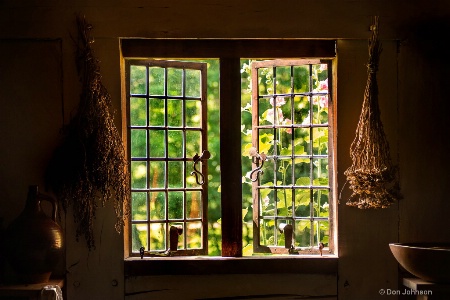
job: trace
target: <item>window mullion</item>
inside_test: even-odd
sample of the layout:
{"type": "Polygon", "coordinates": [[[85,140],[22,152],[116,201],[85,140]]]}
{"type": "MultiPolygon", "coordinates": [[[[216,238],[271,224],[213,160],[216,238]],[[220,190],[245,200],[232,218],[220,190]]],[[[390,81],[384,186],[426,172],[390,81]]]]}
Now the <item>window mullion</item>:
{"type": "Polygon", "coordinates": [[[220,119],[228,122],[220,122],[221,145],[220,150],[221,178],[222,235],[222,256],[238,257],[242,256],[242,194],[241,145],[240,141],[241,137],[241,108],[240,104],[241,92],[240,60],[238,56],[231,58],[220,58],[220,119]]]}

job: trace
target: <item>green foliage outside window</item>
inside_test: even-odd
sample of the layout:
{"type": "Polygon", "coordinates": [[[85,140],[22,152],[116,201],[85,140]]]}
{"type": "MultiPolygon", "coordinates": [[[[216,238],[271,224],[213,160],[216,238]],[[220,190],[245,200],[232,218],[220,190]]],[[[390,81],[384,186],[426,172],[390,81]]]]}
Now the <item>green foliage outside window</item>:
{"type": "MultiPolygon", "coordinates": [[[[214,256],[221,254],[221,223],[220,166],[219,95],[219,59],[200,60],[207,63],[208,133],[208,147],[211,157],[208,161],[208,254],[214,256]]],[[[253,223],[252,185],[248,175],[252,168],[250,156],[252,120],[251,113],[251,72],[249,60],[241,60],[241,91],[242,119],[241,123],[243,202],[243,239],[244,255],[252,255],[253,223]]],[[[314,129],[313,145],[309,145],[309,137],[310,131],[297,129],[293,133],[289,128],[279,129],[277,138],[270,131],[260,133],[260,152],[271,153],[274,149],[274,139],[279,139],[277,153],[292,153],[291,139],[294,134],[295,154],[328,154],[328,129],[318,128],[314,129]]],[[[328,122],[328,100],[317,96],[313,101],[313,116],[309,116],[311,104],[307,97],[295,97],[294,102],[296,123],[308,122],[308,117],[316,124],[324,124],[328,122]]],[[[147,180],[146,176],[151,176],[150,181],[154,185],[163,187],[164,173],[163,162],[152,162],[150,169],[154,171],[147,175],[147,162],[131,162],[132,187],[145,187],[147,180]]],[[[302,180],[309,185],[310,172],[309,163],[304,159],[297,159],[294,166],[290,163],[281,161],[277,167],[277,184],[292,184],[292,173],[300,186],[302,180]]],[[[290,105],[285,99],[276,99],[260,105],[260,122],[269,124],[276,119],[286,125],[290,124],[290,105]],[[274,120],[273,111],[279,114],[274,120]]],[[[292,204],[288,202],[290,189],[277,194],[277,213],[288,216],[289,212],[301,216],[309,216],[311,212],[310,205],[310,196],[300,191],[295,196],[295,211],[292,212],[292,204]]],[[[146,126],[145,100],[141,98],[130,98],[130,125],[146,126]]],[[[146,67],[132,66],[131,73],[132,80],[130,88],[132,94],[145,94],[146,67]]],[[[328,217],[328,189],[319,189],[314,191],[313,215],[328,217]]],[[[146,193],[133,193],[132,206],[132,220],[144,220],[147,216],[146,193]]],[[[146,135],[136,129],[131,131],[131,155],[135,157],[145,156],[147,144],[146,135]]],[[[328,159],[315,159],[314,164],[314,185],[328,185],[328,159]]],[[[309,79],[308,70],[303,67],[295,67],[295,92],[308,91],[309,79]]],[[[153,108],[150,123],[156,126],[164,124],[164,102],[158,99],[150,99],[153,108]]],[[[327,70],[321,65],[316,65],[313,74],[312,85],[315,90],[327,88],[327,70]]],[[[160,219],[165,209],[164,196],[154,191],[150,218],[160,219]]],[[[152,248],[164,250],[166,234],[162,226],[153,223],[150,230],[160,233],[152,235],[152,248]]],[[[273,94],[273,75],[269,69],[261,69],[259,76],[260,90],[273,94]]],[[[274,232],[275,224],[266,222],[260,239],[269,245],[283,243],[281,234],[275,242],[274,232]]],[[[301,246],[310,244],[311,223],[301,221],[297,230],[305,234],[296,235],[296,244],[301,246]]],[[[195,101],[188,102],[187,126],[200,126],[200,111],[195,101]]],[[[138,249],[141,245],[148,249],[145,230],[138,228],[140,224],[133,224],[132,229],[135,233],[132,243],[132,249],[138,249]]],[[[164,154],[164,135],[153,131],[149,144],[150,152],[164,154]]],[[[328,243],[328,222],[314,222],[317,234],[314,238],[314,242],[328,243]]],[[[180,109],[175,101],[167,105],[168,117],[173,124],[180,124],[180,109]]],[[[167,149],[170,155],[178,155],[181,136],[174,132],[167,149]]],[[[287,88],[291,84],[288,72],[279,71],[275,79],[280,89],[287,88]]],[[[261,179],[262,184],[273,185],[273,168],[266,168],[261,179]]],[[[178,95],[180,88],[180,83],[168,81],[168,95],[178,95]]],[[[274,204],[269,201],[262,203],[263,214],[273,214],[274,204]]],[[[169,211],[176,213],[180,202],[174,194],[175,199],[169,199],[169,211]]],[[[199,146],[188,141],[185,150],[193,155],[200,151],[199,146]]],[[[174,163],[169,165],[169,174],[184,174],[180,169],[181,164],[174,163]]],[[[149,74],[155,81],[162,77],[160,68],[151,68],[149,74]]],[[[164,81],[155,86],[152,94],[164,95],[164,81]]],[[[182,179],[169,175],[169,186],[176,186],[182,179]]],[[[187,179],[187,184],[195,186],[195,178],[191,176],[187,179]]],[[[199,80],[194,73],[187,75],[187,80],[199,80]]],[[[197,232],[190,243],[194,246],[200,242],[196,240],[197,232]]],[[[192,141],[200,140],[197,136],[192,136],[192,141]]],[[[198,90],[193,90],[188,93],[199,94],[198,90]]]]}

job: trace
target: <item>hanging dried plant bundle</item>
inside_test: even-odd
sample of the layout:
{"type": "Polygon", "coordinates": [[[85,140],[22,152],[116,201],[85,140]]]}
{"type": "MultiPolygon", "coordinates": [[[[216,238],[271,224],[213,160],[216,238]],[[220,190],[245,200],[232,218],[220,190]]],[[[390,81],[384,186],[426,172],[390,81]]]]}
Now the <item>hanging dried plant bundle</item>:
{"type": "Polygon", "coordinates": [[[70,207],[72,208],[74,220],[77,224],[76,237],[84,235],[89,250],[95,248],[94,229],[94,222],[99,202],[103,207],[107,202],[112,201],[115,209],[116,219],[115,229],[119,234],[124,226],[124,221],[128,215],[128,205],[130,192],[128,171],[124,148],[120,135],[114,123],[113,115],[111,111],[111,97],[101,80],[99,61],[94,55],[92,45],[94,41],[89,34],[92,28],[84,18],[78,17],[77,62],[78,71],[82,86],[82,90],[78,110],[70,122],[64,129],[64,139],[60,147],[56,150],[47,170],[47,187],[54,191],[65,212],[70,207]]]}
{"type": "Polygon", "coordinates": [[[352,165],[344,173],[347,177],[347,181],[350,185],[350,188],[353,192],[346,204],[350,206],[354,206],[362,209],[371,208],[386,208],[396,201],[399,197],[399,192],[397,177],[397,169],[392,164],[388,142],[383,129],[378,102],[378,87],[376,74],[378,70],[379,57],[382,51],[381,44],[378,39],[378,17],[375,17],[372,29],[372,35],[369,41],[368,77],[359,122],[356,131],[356,136],[350,147],[350,154],[352,161],[352,165]]]}

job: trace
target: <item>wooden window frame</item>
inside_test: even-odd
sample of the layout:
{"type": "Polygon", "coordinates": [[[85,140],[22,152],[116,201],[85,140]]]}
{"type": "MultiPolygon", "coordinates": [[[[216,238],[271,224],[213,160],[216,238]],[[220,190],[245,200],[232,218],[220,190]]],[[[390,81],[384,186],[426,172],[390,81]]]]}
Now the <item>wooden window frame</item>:
{"type": "MultiPolygon", "coordinates": [[[[308,253],[314,253],[319,254],[321,250],[330,252],[334,248],[333,238],[330,238],[329,244],[324,248],[319,249],[319,245],[312,242],[313,234],[310,238],[309,246],[299,247],[294,245],[293,241],[289,242],[287,240],[283,246],[279,245],[277,241],[277,235],[283,234],[278,229],[277,224],[282,221],[291,225],[290,236],[294,240],[297,230],[295,224],[301,220],[310,222],[311,226],[310,233],[314,232],[313,227],[314,222],[327,221],[331,227],[333,222],[333,218],[316,216],[310,211],[309,216],[296,216],[294,212],[289,215],[283,215],[279,216],[275,208],[273,216],[263,216],[261,212],[260,197],[260,190],[268,188],[273,190],[275,193],[284,190],[292,190],[292,198],[296,189],[309,190],[311,197],[310,210],[313,210],[313,189],[327,190],[329,193],[329,203],[333,203],[333,183],[330,179],[328,186],[313,186],[312,161],[319,156],[313,153],[312,148],[309,155],[295,155],[297,157],[310,158],[310,182],[309,186],[299,186],[291,182],[285,186],[279,186],[273,178],[273,186],[267,187],[261,185],[261,177],[252,178],[253,216],[254,235],[253,236],[253,248],[255,253],[291,254],[308,253]],[[274,227],[275,239],[274,245],[263,245],[260,240],[261,220],[269,220],[275,223],[274,227]]],[[[291,86],[293,83],[293,67],[302,66],[309,66],[309,77],[312,71],[311,65],[327,65],[329,87],[326,93],[328,101],[327,105],[331,108],[333,103],[330,90],[332,90],[333,80],[331,75],[333,71],[331,60],[325,59],[291,59],[256,61],[251,63],[252,75],[252,98],[252,145],[259,152],[259,130],[274,130],[287,126],[277,123],[277,113],[273,113],[274,119],[273,124],[260,126],[260,114],[259,110],[260,100],[272,96],[273,98],[281,94],[274,89],[273,94],[263,95],[259,93],[258,70],[262,68],[268,68],[291,67],[291,86]]],[[[329,122],[322,124],[314,124],[311,117],[311,121],[305,125],[295,124],[292,110],[294,109],[293,105],[290,110],[292,115],[289,116],[292,121],[293,131],[296,128],[304,128],[312,131],[315,128],[328,128],[328,145],[329,153],[319,157],[328,159],[328,172],[330,175],[334,173],[333,162],[333,137],[331,124],[329,122]]],[[[294,93],[292,85],[290,92],[281,96],[291,98],[301,95],[310,98],[310,103],[312,103],[312,97],[325,94],[322,92],[314,92],[312,80],[308,80],[309,84],[308,91],[301,93],[294,93]]],[[[271,160],[276,161],[283,156],[276,152],[276,141],[274,141],[274,151],[271,160]]],[[[260,159],[252,159],[252,169],[255,170],[262,165],[260,159]]],[[[295,158],[291,152],[290,156],[284,155],[292,162],[295,158]]],[[[329,110],[330,120],[332,119],[333,112],[332,109],[329,110]]],[[[311,116],[313,108],[311,104],[310,109],[311,116]]],[[[271,156],[267,153],[267,160],[271,156]]],[[[276,83],[274,78],[274,87],[275,89],[276,83]]],[[[294,201],[291,197],[292,205],[293,206],[294,201]]]]}
{"type": "MultiPolygon", "coordinates": [[[[142,248],[145,255],[158,255],[163,254],[170,248],[178,246],[178,235],[182,236],[182,247],[176,250],[170,249],[170,255],[208,255],[207,217],[208,205],[207,178],[209,164],[200,162],[200,172],[203,176],[202,183],[188,188],[186,182],[187,174],[193,170],[194,156],[188,157],[186,151],[186,132],[200,132],[200,137],[198,153],[208,149],[207,144],[207,102],[206,83],[207,79],[205,63],[172,61],[145,59],[125,59],[126,68],[125,80],[127,95],[127,127],[128,133],[134,130],[146,132],[147,140],[152,131],[164,132],[165,137],[164,148],[165,156],[153,156],[147,144],[145,157],[131,157],[130,165],[134,162],[147,162],[146,188],[131,189],[131,193],[147,193],[147,208],[149,204],[149,194],[158,192],[165,194],[165,218],[159,218],[155,221],[151,218],[149,209],[147,209],[147,218],[143,220],[136,220],[130,219],[131,226],[141,224],[147,226],[147,239],[148,249],[142,248]],[[147,87],[145,94],[131,94],[130,87],[130,66],[138,66],[145,67],[149,77],[149,68],[156,67],[165,70],[165,93],[161,95],[152,95],[147,87]],[[181,83],[182,95],[172,96],[167,94],[167,69],[175,69],[182,70],[183,74],[182,79],[185,80],[184,70],[200,70],[201,78],[199,83],[201,88],[200,95],[195,97],[189,97],[185,95],[185,82],[181,83]],[[146,125],[131,125],[130,120],[130,97],[146,100],[146,125]],[[201,108],[201,119],[198,127],[186,126],[185,104],[188,99],[199,101],[201,108]],[[150,124],[150,107],[149,103],[150,99],[158,99],[164,102],[165,111],[164,124],[155,125],[150,124]],[[201,248],[188,249],[187,244],[187,225],[194,222],[201,222],[201,248]],[[164,187],[150,187],[150,166],[152,162],[165,162],[164,179],[164,187]],[[200,206],[200,216],[193,219],[186,217],[186,193],[200,191],[199,207],[200,206]],[[183,193],[183,216],[174,219],[169,217],[168,209],[170,193],[183,193]],[[169,101],[174,99],[182,104],[183,111],[181,120],[182,124],[175,126],[168,124],[167,105],[169,101]],[[183,144],[181,157],[170,157],[168,147],[168,137],[171,131],[181,132],[183,136],[183,144]],[[168,166],[170,162],[182,163],[183,175],[182,185],[175,188],[169,186],[168,166]],[[151,249],[151,224],[159,224],[164,227],[165,239],[165,249],[151,249]],[[172,236],[171,224],[180,224],[182,231],[172,236]]],[[[141,252],[133,252],[131,243],[127,243],[128,250],[131,256],[140,256],[141,252]]],[[[129,134],[127,152],[131,153],[131,134],[129,134]]],[[[132,240],[132,231],[128,230],[128,240],[132,240]]]]}
{"type": "MultiPolygon", "coordinates": [[[[336,65],[336,42],[332,40],[273,39],[228,39],[224,40],[200,39],[131,39],[123,38],[121,42],[122,61],[127,58],[149,57],[158,58],[220,58],[220,119],[228,121],[220,123],[221,147],[220,152],[221,162],[221,177],[222,253],[222,257],[242,257],[242,176],[241,163],[242,157],[240,141],[241,137],[240,126],[241,121],[240,76],[240,58],[259,58],[263,59],[280,58],[322,58],[332,60],[333,65],[336,65]]],[[[336,239],[337,218],[336,211],[332,206],[330,213],[330,219],[334,221],[330,234],[331,239],[336,239]]],[[[126,225],[125,240],[125,245],[130,242],[127,237],[130,228],[126,225]]],[[[335,117],[329,122],[336,131],[336,120],[335,117]]],[[[330,180],[336,183],[336,174],[332,174],[330,180]]],[[[335,85],[331,93],[332,97],[336,98],[335,85]]],[[[125,257],[130,257],[127,245],[125,251],[125,257]]],[[[333,68],[333,80],[337,69],[333,68]]],[[[333,155],[333,165],[335,161],[336,155],[333,155]]],[[[335,107],[337,101],[332,101],[335,107]]],[[[335,139],[333,149],[336,149],[335,139]]],[[[124,66],[122,62],[122,75],[124,66]]],[[[124,85],[121,90],[125,90],[124,85]]],[[[127,99],[123,95],[122,99],[127,99]]]]}

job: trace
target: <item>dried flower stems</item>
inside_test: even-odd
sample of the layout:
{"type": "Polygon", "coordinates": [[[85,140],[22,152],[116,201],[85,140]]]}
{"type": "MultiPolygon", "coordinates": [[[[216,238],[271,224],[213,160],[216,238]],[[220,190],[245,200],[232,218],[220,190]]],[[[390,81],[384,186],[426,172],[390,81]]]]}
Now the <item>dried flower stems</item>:
{"type": "Polygon", "coordinates": [[[389,145],[383,129],[378,102],[378,87],[376,74],[378,70],[379,57],[382,51],[381,44],[378,39],[378,17],[375,17],[372,28],[372,35],[369,41],[368,77],[364,95],[364,99],[355,138],[352,143],[350,149],[350,154],[352,161],[352,165],[343,173],[347,176],[347,180],[350,184],[350,189],[354,192],[346,204],[350,206],[354,206],[362,209],[371,208],[385,208],[389,206],[399,198],[399,191],[397,179],[397,169],[392,164],[390,154],[389,145]]]}
{"type": "Polygon", "coordinates": [[[84,18],[78,17],[77,62],[78,72],[82,86],[82,90],[78,110],[70,122],[64,129],[64,139],[60,147],[56,150],[47,170],[46,179],[47,187],[54,192],[65,211],[70,207],[72,208],[74,220],[77,225],[76,232],[77,241],[80,235],[84,235],[89,250],[95,248],[94,227],[95,216],[99,201],[103,207],[109,201],[113,201],[116,217],[115,229],[120,234],[129,211],[128,204],[130,195],[129,178],[124,148],[120,135],[114,123],[113,115],[110,111],[111,107],[111,97],[101,80],[99,61],[95,56],[92,48],[93,40],[89,34],[92,27],[84,18]]]}

